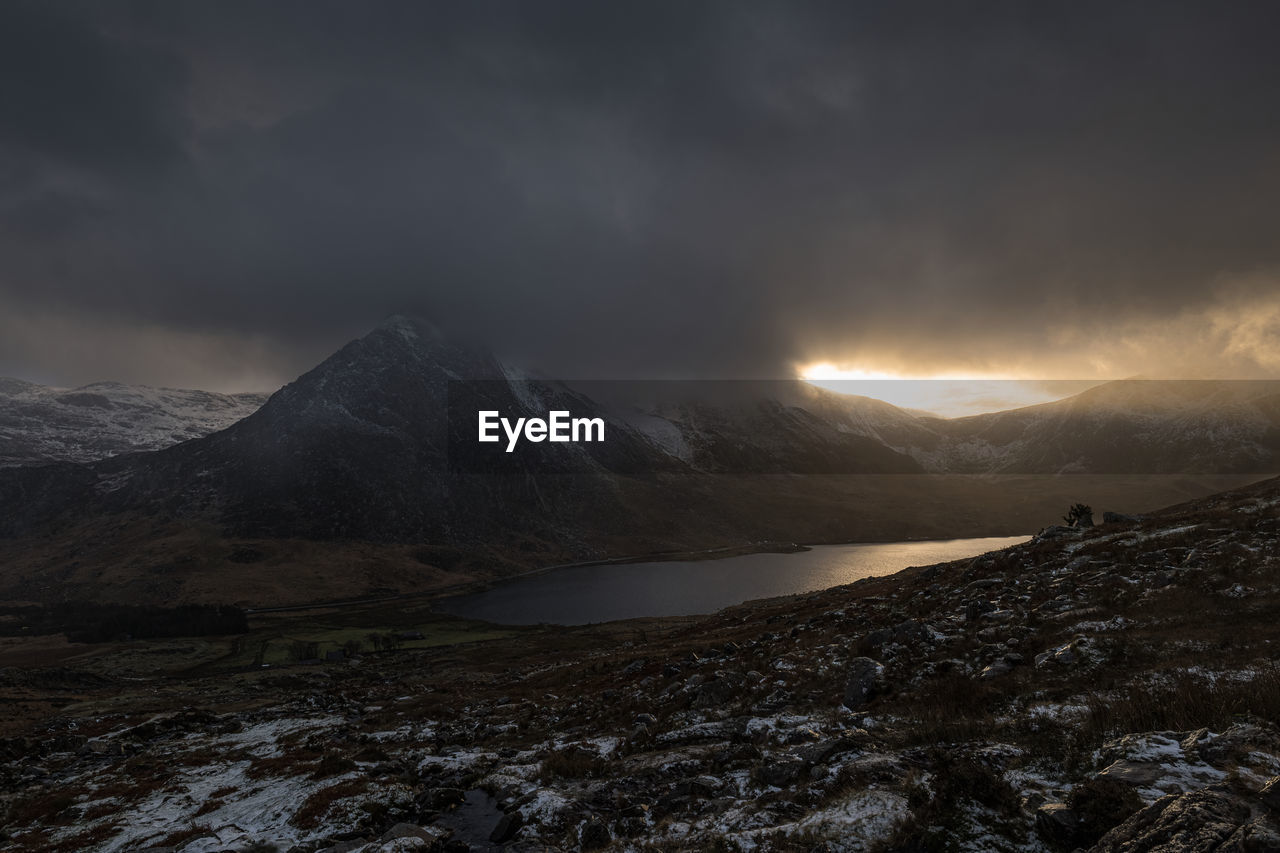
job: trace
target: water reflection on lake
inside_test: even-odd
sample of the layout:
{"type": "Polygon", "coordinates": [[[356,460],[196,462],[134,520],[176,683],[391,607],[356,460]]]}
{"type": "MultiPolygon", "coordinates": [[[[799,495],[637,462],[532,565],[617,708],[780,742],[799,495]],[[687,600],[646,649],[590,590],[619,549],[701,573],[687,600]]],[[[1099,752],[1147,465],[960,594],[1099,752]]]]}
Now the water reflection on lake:
{"type": "Polygon", "coordinates": [[[767,553],[699,561],[669,561],[558,569],[503,584],[478,593],[439,600],[436,605],[443,612],[505,624],[582,624],[648,616],[670,616],[709,613],[746,600],[815,591],[869,577],[895,573],[901,569],[970,557],[1025,541],[1027,536],[842,545],[816,546],[809,551],[787,554],[767,553]]]}

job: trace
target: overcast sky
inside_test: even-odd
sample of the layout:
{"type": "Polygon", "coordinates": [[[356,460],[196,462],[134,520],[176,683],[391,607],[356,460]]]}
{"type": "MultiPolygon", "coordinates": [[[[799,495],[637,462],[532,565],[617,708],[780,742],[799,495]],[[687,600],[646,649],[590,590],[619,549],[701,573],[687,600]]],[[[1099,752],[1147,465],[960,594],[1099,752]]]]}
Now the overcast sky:
{"type": "Polygon", "coordinates": [[[0,374],[64,385],[107,379],[232,390],[269,388],[289,380],[390,313],[415,313],[559,376],[779,376],[816,361],[866,371],[1064,377],[1143,375],[1277,376],[1280,365],[1280,85],[1276,3],[1091,3],[519,2],[8,2],[0,4],[0,374]]]}

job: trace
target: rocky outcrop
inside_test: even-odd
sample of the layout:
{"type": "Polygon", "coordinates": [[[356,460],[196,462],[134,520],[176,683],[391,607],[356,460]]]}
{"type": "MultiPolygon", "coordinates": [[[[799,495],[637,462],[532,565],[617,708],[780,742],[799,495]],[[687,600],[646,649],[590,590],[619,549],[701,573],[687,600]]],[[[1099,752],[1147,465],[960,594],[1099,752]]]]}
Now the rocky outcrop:
{"type": "Polygon", "coordinates": [[[1166,796],[1145,808],[1105,835],[1093,849],[1097,853],[1257,853],[1280,850],[1280,828],[1271,812],[1262,807],[1257,798],[1242,796],[1225,785],[1214,785],[1201,790],[1166,796]]]}

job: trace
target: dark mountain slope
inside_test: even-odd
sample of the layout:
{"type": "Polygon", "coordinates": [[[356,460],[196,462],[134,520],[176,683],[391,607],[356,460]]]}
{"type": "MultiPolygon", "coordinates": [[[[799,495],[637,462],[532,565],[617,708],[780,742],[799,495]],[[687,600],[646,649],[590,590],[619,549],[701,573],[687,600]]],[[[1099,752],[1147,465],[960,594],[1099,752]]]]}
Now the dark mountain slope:
{"type": "MultiPolygon", "coordinates": [[[[449,385],[481,389],[489,404],[509,414],[546,414],[533,409],[562,403],[588,416],[592,405],[561,386],[529,380],[508,380],[503,367],[487,354],[449,343],[424,324],[396,317],[273,395],[259,411],[222,432],[159,452],[122,457],[79,468],[39,469],[0,479],[0,497],[24,508],[7,516],[11,535],[53,517],[103,513],[142,513],[158,519],[207,519],[240,536],[387,541],[490,541],[516,528],[531,536],[556,534],[558,525],[601,521],[616,503],[614,478],[622,472],[648,478],[676,464],[634,433],[622,429],[605,445],[532,445],[494,476],[471,475],[459,459],[450,460],[449,385]]],[[[454,453],[480,450],[473,442],[455,442],[454,453]]],[[[469,422],[452,425],[459,430],[476,428],[469,422]]]]}

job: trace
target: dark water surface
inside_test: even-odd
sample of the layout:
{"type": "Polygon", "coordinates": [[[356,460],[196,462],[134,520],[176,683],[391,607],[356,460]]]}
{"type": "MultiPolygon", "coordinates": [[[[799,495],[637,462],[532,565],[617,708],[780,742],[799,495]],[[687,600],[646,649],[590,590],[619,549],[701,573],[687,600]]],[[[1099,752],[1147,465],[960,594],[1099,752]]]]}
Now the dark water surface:
{"type": "Polygon", "coordinates": [[[809,551],[785,554],[766,553],[690,562],[669,561],[558,569],[499,585],[478,593],[437,600],[438,609],[451,614],[506,624],[556,624],[573,625],[649,616],[673,616],[709,613],[746,600],[815,591],[869,577],[891,574],[911,566],[921,566],[973,556],[1026,541],[1027,536],[842,545],[816,546],[809,551]]]}

